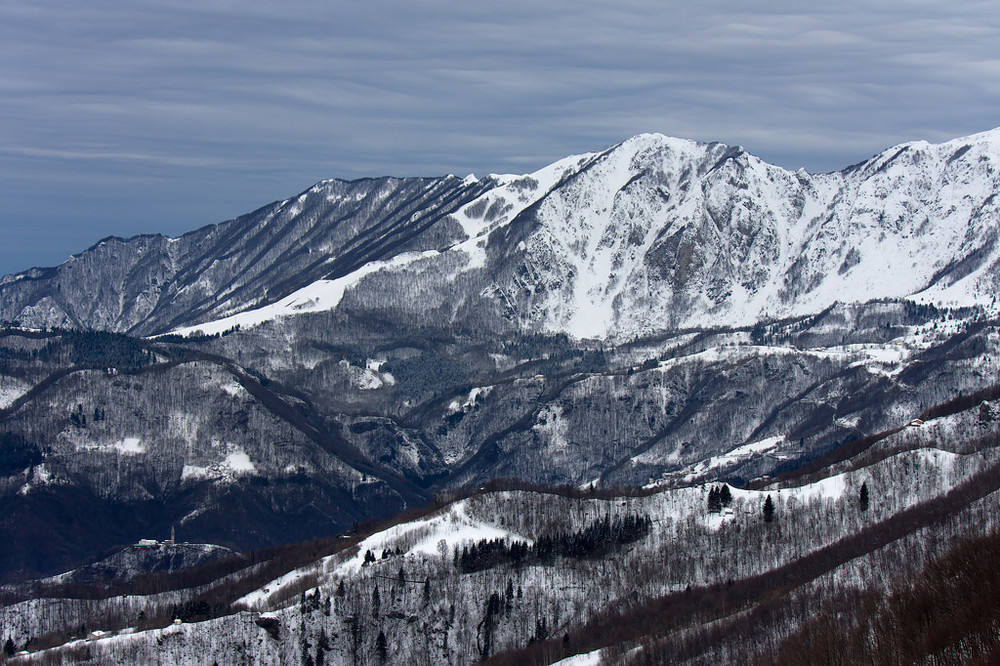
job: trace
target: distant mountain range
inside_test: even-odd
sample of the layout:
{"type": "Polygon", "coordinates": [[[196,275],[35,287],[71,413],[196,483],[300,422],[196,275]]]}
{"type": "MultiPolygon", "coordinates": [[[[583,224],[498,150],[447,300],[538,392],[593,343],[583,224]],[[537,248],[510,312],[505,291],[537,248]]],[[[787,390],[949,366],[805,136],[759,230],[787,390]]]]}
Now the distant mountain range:
{"type": "Polygon", "coordinates": [[[107,238],[55,268],[29,270],[0,281],[0,315],[29,327],[70,326],[148,335],[195,327],[210,331],[305,311],[349,309],[420,324],[448,320],[455,328],[524,333],[556,333],[620,341],[682,327],[751,324],[761,319],[814,314],[835,303],[909,297],[966,306],[992,300],[1000,277],[1000,249],[997,245],[999,129],[937,145],[916,142],[899,145],[840,172],[815,175],[773,167],[739,148],[644,134],[599,152],[569,157],[527,176],[323,181],[300,195],[233,220],[173,238],[151,235],[129,239],[107,238]]]}

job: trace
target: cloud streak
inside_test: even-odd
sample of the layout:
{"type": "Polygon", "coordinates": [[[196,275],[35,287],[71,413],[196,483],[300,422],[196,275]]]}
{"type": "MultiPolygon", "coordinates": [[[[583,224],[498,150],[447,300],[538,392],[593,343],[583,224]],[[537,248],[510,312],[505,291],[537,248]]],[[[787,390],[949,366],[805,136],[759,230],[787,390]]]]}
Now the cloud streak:
{"type": "MultiPolygon", "coordinates": [[[[92,238],[112,233],[180,232],[289,195],[324,177],[528,171],[567,154],[597,149],[644,131],[741,144],[765,159],[789,168],[835,170],[901,140],[940,140],[999,126],[1000,72],[994,44],[1000,43],[1000,20],[991,2],[838,2],[804,10],[800,4],[772,0],[751,4],[726,1],[679,7],[667,3],[630,0],[614,5],[588,0],[492,4],[390,0],[363,3],[224,1],[131,3],[9,0],[0,10],[0,195],[5,204],[0,227],[62,225],[71,220],[93,220],[92,238]]],[[[0,273],[57,261],[80,247],[50,247],[49,254],[0,249],[0,273]]]]}

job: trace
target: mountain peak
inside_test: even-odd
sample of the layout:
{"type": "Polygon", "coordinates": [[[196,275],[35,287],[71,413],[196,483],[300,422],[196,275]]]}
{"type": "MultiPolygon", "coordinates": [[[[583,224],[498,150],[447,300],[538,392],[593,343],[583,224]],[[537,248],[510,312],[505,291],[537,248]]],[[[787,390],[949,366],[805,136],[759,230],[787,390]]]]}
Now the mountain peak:
{"type": "Polygon", "coordinates": [[[874,162],[887,156],[898,156],[907,152],[914,153],[931,154],[952,161],[963,155],[974,148],[982,151],[985,155],[994,159],[1000,158],[1000,127],[981,132],[936,143],[921,139],[903,142],[890,147],[876,154],[869,162],[874,162]]]}
{"type": "Polygon", "coordinates": [[[612,151],[619,149],[638,155],[646,153],[666,153],[696,159],[705,155],[721,153],[741,153],[745,152],[742,146],[731,146],[718,142],[705,142],[657,133],[641,133],[625,140],[610,149],[612,151]]]}
{"type": "Polygon", "coordinates": [[[956,143],[979,143],[1000,144],[1000,127],[953,139],[943,143],[949,144],[956,143]]]}

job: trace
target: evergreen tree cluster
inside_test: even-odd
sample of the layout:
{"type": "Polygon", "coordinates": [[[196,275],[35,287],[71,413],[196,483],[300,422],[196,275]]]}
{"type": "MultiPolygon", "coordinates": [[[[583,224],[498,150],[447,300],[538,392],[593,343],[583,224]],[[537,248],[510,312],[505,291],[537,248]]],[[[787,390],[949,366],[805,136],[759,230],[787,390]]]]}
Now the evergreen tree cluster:
{"type": "MultiPolygon", "coordinates": [[[[70,413],[70,422],[77,427],[86,427],[88,420],[82,404],[77,404],[76,409],[70,413]]],[[[93,422],[95,423],[106,420],[106,409],[99,407],[95,407],[93,413],[93,422]]]]}
{"type": "Polygon", "coordinates": [[[485,660],[493,652],[493,641],[496,624],[504,609],[504,604],[500,595],[496,593],[492,593],[487,601],[485,611],[484,617],[479,626],[482,642],[479,646],[480,657],[485,660]]]}
{"type": "Polygon", "coordinates": [[[152,363],[155,359],[150,352],[144,349],[132,338],[122,334],[100,331],[68,331],[63,334],[64,340],[72,345],[72,363],[79,365],[89,365],[105,367],[140,367],[152,363]]]}
{"type": "Polygon", "coordinates": [[[470,546],[464,546],[460,554],[456,549],[454,564],[464,573],[472,573],[505,564],[516,566],[531,562],[549,563],[558,557],[563,557],[580,559],[602,555],[615,548],[638,540],[647,534],[652,523],[648,516],[629,515],[622,518],[612,519],[608,516],[576,532],[540,536],[533,546],[519,540],[508,543],[502,538],[484,539],[470,546]]]}
{"type": "Polygon", "coordinates": [[[89,366],[105,368],[137,368],[154,363],[156,359],[154,354],[143,347],[139,340],[124,334],[102,331],[53,329],[52,340],[42,348],[33,350],[29,355],[32,359],[44,362],[69,362],[75,365],[89,366]]]}
{"type": "Polygon", "coordinates": [[[464,546],[460,554],[456,548],[455,564],[464,573],[469,573],[485,570],[505,564],[519,566],[524,563],[532,552],[532,547],[520,540],[513,541],[508,545],[505,539],[499,537],[491,540],[484,539],[469,546],[464,546]]]}
{"type": "Polygon", "coordinates": [[[727,483],[720,486],[713,486],[710,490],[708,500],[708,509],[710,513],[720,513],[724,507],[729,507],[732,502],[732,495],[727,483]]]}
{"type": "Polygon", "coordinates": [[[0,476],[7,476],[18,473],[43,461],[42,451],[34,444],[26,440],[18,433],[2,432],[0,436],[0,476]]]}
{"type": "Polygon", "coordinates": [[[446,387],[462,385],[467,380],[471,369],[462,361],[452,357],[440,355],[430,350],[414,357],[390,359],[382,367],[382,371],[391,373],[396,380],[399,388],[405,395],[412,396],[427,392],[436,392],[446,387]]]}
{"type": "MultiPolygon", "coordinates": [[[[399,548],[394,549],[384,549],[381,554],[381,559],[386,560],[394,556],[399,556],[403,554],[399,548]]],[[[375,563],[378,559],[371,550],[367,550],[363,558],[362,566],[366,566],[375,563]]]]}
{"type": "Polygon", "coordinates": [[[229,612],[228,606],[224,603],[216,604],[211,604],[203,600],[191,600],[174,606],[172,614],[172,619],[179,619],[185,623],[194,622],[199,622],[223,616],[229,612]]]}
{"type": "Polygon", "coordinates": [[[307,594],[303,591],[300,598],[300,608],[303,613],[308,613],[318,611],[322,604],[322,597],[318,588],[311,594],[307,594]]]}
{"type": "Polygon", "coordinates": [[[9,347],[0,346],[0,363],[11,361],[27,361],[37,357],[37,349],[33,352],[24,350],[8,348],[9,347]]]}

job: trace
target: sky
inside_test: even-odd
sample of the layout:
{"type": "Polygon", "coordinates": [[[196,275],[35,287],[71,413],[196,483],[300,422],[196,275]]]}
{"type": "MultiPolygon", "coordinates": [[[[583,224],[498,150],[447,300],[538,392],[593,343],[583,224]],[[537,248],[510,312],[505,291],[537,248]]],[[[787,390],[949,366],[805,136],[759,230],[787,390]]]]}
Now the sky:
{"type": "Polygon", "coordinates": [[[834,171],[908,139],[942,141],[1000,126],[1000,13],[993,2],[874,0],[814,3],[781,0],[681,2],[658,0],[508,0],[502,3],[431,0],[197,0],[3,0],[0,9],[0,274],[56,264],[107,235],[180,234],[294,195],[322,179],[391,175],[420,176],[531,172],[566,155],[598,150],[645,131],[742,146],[767,161],[791,169],[834,171]]]}

